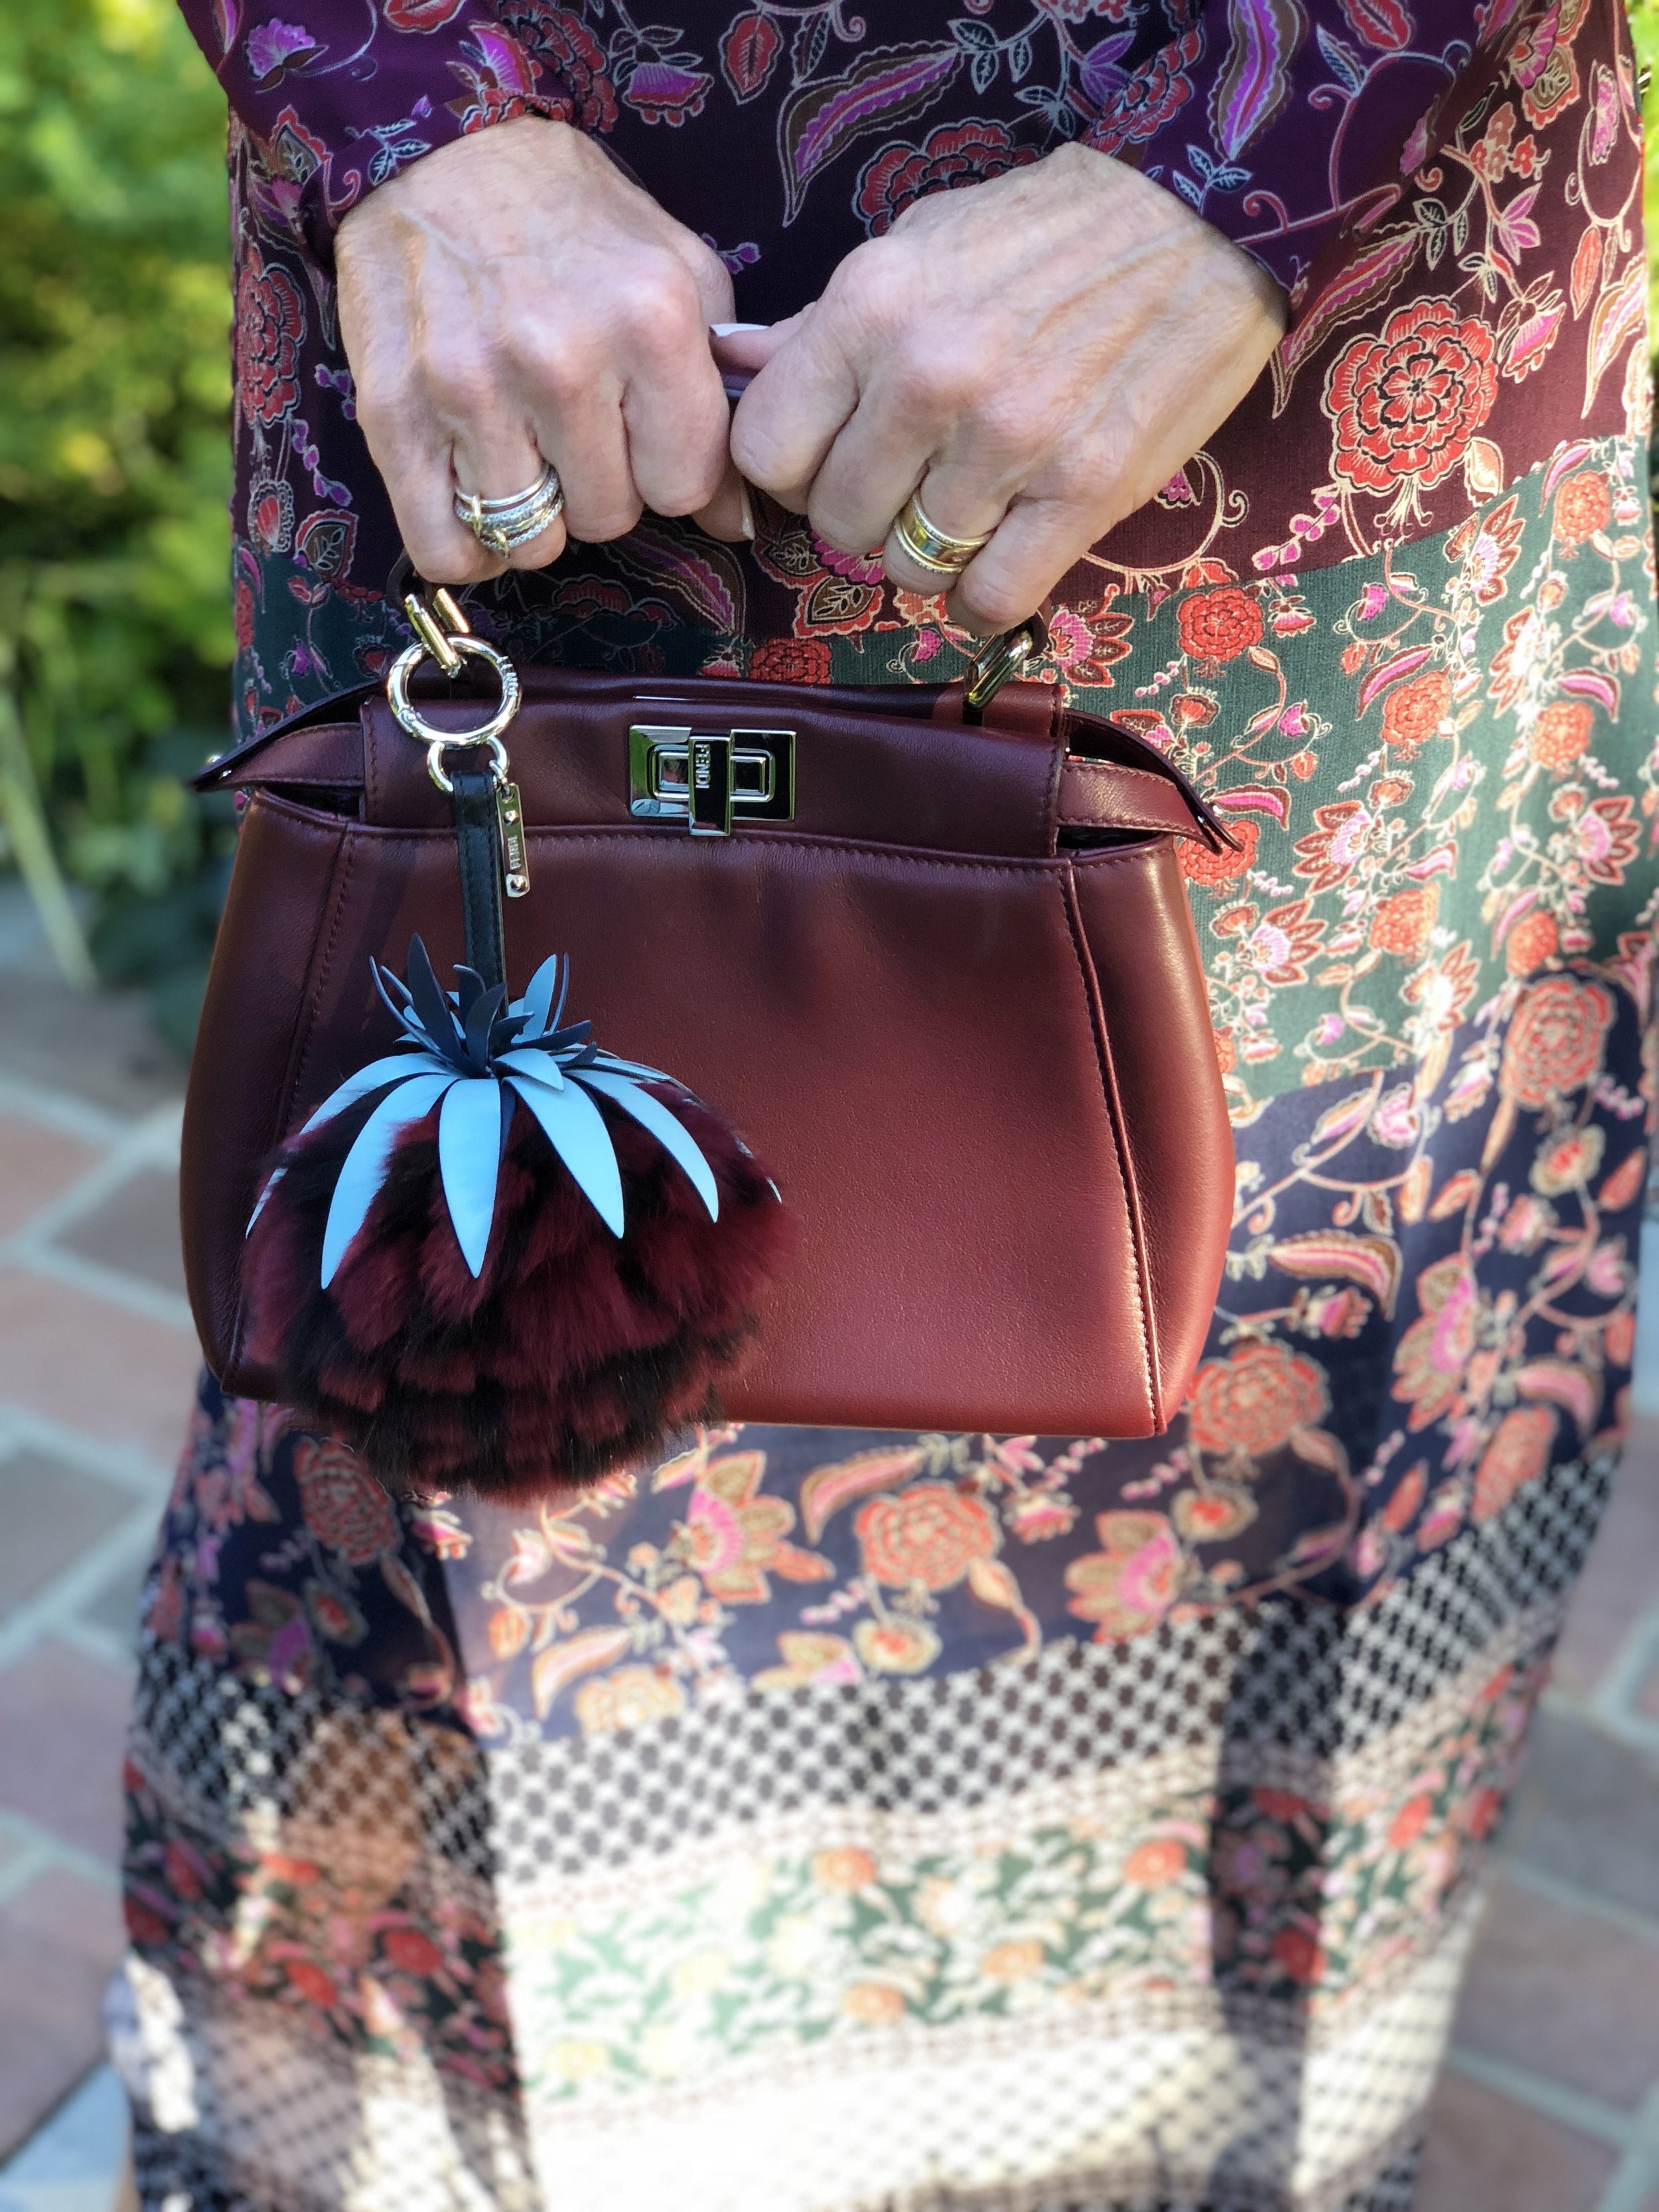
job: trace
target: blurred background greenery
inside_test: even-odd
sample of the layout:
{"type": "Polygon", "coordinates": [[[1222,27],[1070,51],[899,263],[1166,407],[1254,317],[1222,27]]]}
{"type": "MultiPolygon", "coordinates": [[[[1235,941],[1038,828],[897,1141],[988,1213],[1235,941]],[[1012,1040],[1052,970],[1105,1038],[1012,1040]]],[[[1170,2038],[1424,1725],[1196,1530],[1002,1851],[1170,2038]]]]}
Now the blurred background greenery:
{"type": "Polygon", "coordinates": [[[170,0],[4,0],[0,13],[0,838],[34,896],[67,975],[145,984],[165,1034],[188,1046],[228,855],[229,806],[203,810],[178,780],[223,740],[233,643],[228,606],[228,293],[223,98],[170,0]]]}
{"type": "MultiPolygon", "coordinates": [[[[67,976],[143,985],[164,1034],[183,1051],[191,1036],[233,836],[228,804],[201,807],[178,780],[222,738],[232,646],[228,595],[228,318],[222,100],[171,0],[0,0],[0,857],[27,881],[67,976]]],[[[1632,10],[1650,135],[1646,201],[1650,238],[1659,241],[1659,0],[1633,0],[1632,10]]]]}

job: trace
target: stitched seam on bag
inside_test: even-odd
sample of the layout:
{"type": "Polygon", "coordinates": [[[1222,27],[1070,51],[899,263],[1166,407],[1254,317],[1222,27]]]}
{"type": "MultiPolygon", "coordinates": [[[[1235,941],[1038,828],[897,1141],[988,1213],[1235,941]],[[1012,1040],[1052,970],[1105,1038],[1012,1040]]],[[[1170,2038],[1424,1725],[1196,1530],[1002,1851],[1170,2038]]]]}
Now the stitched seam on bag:
{"type": "Polygon", "coordinates": [[[1050,712],[1051,762],[1044,804],[1043,823],[1043,845],[1046,854],[1056,851],[1060,816],[1060,801],[1061,784],[1066,761],[1066,751],[1054,728],[1054,714],[1050,712]]]}
{"type": "MultiPolygon", "coordinates": [[[[904,866],[1056,875],[1071,866],[1070,859],[1048,854],[1005,856],[920,853],[903,847],[770,832],[732,840],[732,849],[759,850],[770,844],[793,851],[819,851],[890,860],[904,866]]],[[[638,825],[616,823],[563,830],[556,825],[530,826],[532,850],[539,838],[555,839],[562,848],[584,843],[608,846],[619,838],[649,838],[667,847],[672,841],[662,832],[643,831],[638,825]]],[[[444,829],[423,829],[349,822],[336,817],[352,836],[419,846],[453,841],[453,833],[444,829]]],[[[1087,854],[1080,864],[1091,866],[1132,863],[1145,857],[1152,848],[1139,846],[1087,854]]],[[[268,798],[266,803],[312,830],[305,810],[268,798]]],[[[689,849],[693,841],[684,836],[679,846],[689,849]]],[[[702,850],[708,853],[716,841],[708,841],[702,850]]]]}
{"type": "Polygon", "coordinates": [[[366,817],[373,821],[384,797],[380,769],[380,755],[375,719],[371,701],[366,702],[360,717],[364,767],[364,803],[366,817]]]}
{"type": "Polygon", "coordinates": [[[1134,1261],[1134,1291],[1145,1357],[1144,1373],[1152,1434],[1159,1431],[1162,1389],[1151,1316],[1151,1288],[1143,1223],[1110,1053],[1097,971],[1082,926],[1073,871],[1066,868],[1060,884],[1067,927],[1079,972],[1094,1039],[1109,1129],[1122,1187],[1134,1261]]]}

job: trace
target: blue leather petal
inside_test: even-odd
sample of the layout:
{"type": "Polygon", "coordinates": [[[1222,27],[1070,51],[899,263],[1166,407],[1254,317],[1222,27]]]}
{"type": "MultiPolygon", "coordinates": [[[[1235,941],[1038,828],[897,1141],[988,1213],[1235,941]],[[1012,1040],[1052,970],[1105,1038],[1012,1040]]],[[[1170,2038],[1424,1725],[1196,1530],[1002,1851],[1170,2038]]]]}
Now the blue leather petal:
{"type": "Polygon", "coordinates": [[[658,1140],[684,1170],[702,1200],[712,1221],[719,1218],[719,1194],[715,1180],[706,1159],[685,1127],[659,1099],[625,1078],[591,1067],[580,1070],[573,1079],[610,1097],[658,1140]]]}
{"type": "Polygon", "coordinates": [[[394,1091],[374,1110],[349,1150],[337,1182],[325,1231],[320,1281],[327,1288],[362,1223],[384,1179],[395,1139],[404,1127],[423,1117],[459,1078],[451,1071],[441,1074],[420,1074],[394,1091]]]}
{"type": "Polygon", "coordinates": [[[515,1073],[507,1079],[538,1121],[566,1167],[615,1236],[623,1233],[623,1200],[620,1174],[612,1144],[599,1109],[577,1085],[569,1082],[557,1091],[515,1073]]]}
{"type": "Polygon", "coordinates": [[[526,1039],[540,1036],[546,1029],[561,966],[561,957],[556,954],[543,962],[532,976],[523,999],[514,1004],[514,1012],[524,1012],[530,1018],[525,1035],[526,1039]]]}
{"type": "Polygon", "coordinates": [[[477,1278],[483,1267],[493,1220],[500,1160],[501,1121],[500,1086],[492,1078],[457,1081],[445,1097],[440,1117],[438,1142],[441,1176],[450,1218],[471,1275],[477,1278]]]}
{"type": "Polygon", "coordinates": [[[605,1072],[625,1074],[652,1080],[674,1084],[680,1088],[676,1079],[654,1067],[622,1059],[602,1048],[597,1048],[593,1065],[605,1072]]]}
{"type": "Polygon", "coordinates": [[[340,1085],[310,1116],[300,1133],[305,1134],[356,1100],[380,1087],[424,1073],[450,1072],[441,1060],[428,1049],[417,1055],[405,1052],[389,1055],[369,1063],[340,1085]]]}
{"type": "Polygon", "coordinates": [[[497,1055],[496,1064],[555,1090],[563,1087],[564,1077],[556,1059],[547,1052],[526,1048],[511,1050],[497,1055]]]}

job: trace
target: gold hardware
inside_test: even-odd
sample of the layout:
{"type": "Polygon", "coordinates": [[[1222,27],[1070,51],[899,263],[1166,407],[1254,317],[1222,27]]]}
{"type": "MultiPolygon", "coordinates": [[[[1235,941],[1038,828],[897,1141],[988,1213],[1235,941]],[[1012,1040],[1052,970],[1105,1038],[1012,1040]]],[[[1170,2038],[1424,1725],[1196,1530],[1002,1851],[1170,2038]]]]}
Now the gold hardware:
{"type": "Polygon", "coordinates": [[[893,534],[903,551],[921,568],[938,574],[957,577],[989,539],[990,532],[971,537],[957,537],[939,530],[925,514],[918,494],[914,491],[894,521],[893,534]]]}
{"type": "Polygon", "coordinates": [[[453,635],[471,635],[471,626],[462,609],[447,587],[440,586],[433,591],[433,604],[446,629],[453,635]]]}
{"type": "MultiPolygon", "coordinates": [[[[404,611],[423,649],[436,661],[445,674],[453,678],[462,668],[461,656],[429,608],[417,594],[411,592],[404,596],[404,611]]],[[[459,625],[464,633],[466,625],[459,625]]]]}
{"type": "Polygon", "coordinates": [[[1022,672],[1030,663],[1041,659],[1047,652],[1048,642],[1048,625],[1040,612],[1011,630],[988,641],[969,665],[964,679],[963,720],[971,724],[981,722],[984,710],[1007,683],[1022,672]]]}

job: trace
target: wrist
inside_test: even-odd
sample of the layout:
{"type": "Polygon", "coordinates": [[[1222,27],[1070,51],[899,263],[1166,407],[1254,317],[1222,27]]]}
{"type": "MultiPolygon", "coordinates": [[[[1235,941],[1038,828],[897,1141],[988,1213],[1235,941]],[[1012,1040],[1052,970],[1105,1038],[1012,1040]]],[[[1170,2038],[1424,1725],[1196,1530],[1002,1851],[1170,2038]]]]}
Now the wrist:
{"type": "Polygon", "coordinates": [[[1289,297],[1273,276],[1224,232],[1186,204],[1177,194],[1103,150],[1073,143],[1048,158],[1074,163],[1102,200],[1110,231],[1127,246],[1156,259],[1164,273],[1178,267],[1186,280],[1216,289],[1236,311],[1283,334],[1290,318],[1289,297]]]}

